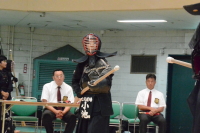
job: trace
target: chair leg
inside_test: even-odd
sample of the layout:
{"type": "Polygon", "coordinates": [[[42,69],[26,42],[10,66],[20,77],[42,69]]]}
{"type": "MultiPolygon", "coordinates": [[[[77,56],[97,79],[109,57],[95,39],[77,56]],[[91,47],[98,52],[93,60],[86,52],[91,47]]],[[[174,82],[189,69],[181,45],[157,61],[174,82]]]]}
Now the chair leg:
{"type": "Polygon", "coordinates": [[[128,123],[128,132],[129,130],[129,121],[128,123]]]}
{"type": "Polygon", "coordinates": [[[63,126],[62,122],[60,128],[60,133],[62,133],[62,124],[63,126]]]}
{"type": "Polygon", "coordinates": [[[38,126],[38,121],[37,124],[37,133],[39,131],[38,126]]]}
{"type": "Polygon", "coordinates": [[[42,133],[42,121],[41,119],[40,131],[40,133],[42,133]]]}
{"type": "Polygon", "coordinates": [[[118,132],[119,131],[121,133],[121,125],[119,124],[118,132]]]}
{"type": "Polygon", "coordinates": [[[159,127],[157,125],[156,127],[156,133],[158,133],[158,131],[159,127]]]}
{"type": "Polygon", "coordinates": [[[121,133],[121,122],[119,125],[119,132],[121,133]]]}
{"type": "Polygon", "coordinates": [[[35,124],[35,133],[37,130],[37,124],[35,122],[34,126],[35,124]]]}

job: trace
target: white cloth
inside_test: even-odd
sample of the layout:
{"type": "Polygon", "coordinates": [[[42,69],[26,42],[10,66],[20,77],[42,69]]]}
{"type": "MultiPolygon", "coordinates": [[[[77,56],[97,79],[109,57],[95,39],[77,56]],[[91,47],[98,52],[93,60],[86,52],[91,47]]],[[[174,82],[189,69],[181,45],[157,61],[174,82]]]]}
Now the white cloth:
{"type": "MultiPolygon", "coordinates": [[[[58,85],[54,82],[56,81],[51,81],[51,82],[44,85],[43,87],[41,99],[42,102],[42,99],[46,99],[48,101],[46,102],[51,102],[55,103],[59,102],[57,100],[57,95],[58,87],[57,89],[58,85]]],[[[61,99],[62,101],[63,96],[67,96],[69,101],[71,101],[72,104],[74,101],[74,96],[73,92],[72,87],[67,84],[64,81],[60,87],[61,99]]]]}
{"type": "Polygon", "coordinates": [[[147,106],[148,96],[149,96],[149,92],[152,91],[151,106],[151,107],[156,108],[162,107],[166,107],[165,99],[164,98],[163,93],[162,93],[159,91],[155,89],[150,90],[147,88],[145,89],[144,89],[138,92],[138,93],[135,103],[137,105],[143,105],[147,106]],[[155,100],[156,98],[160,100],[159,101],[158,103],[159,104],[155,103],[155,100]]]}

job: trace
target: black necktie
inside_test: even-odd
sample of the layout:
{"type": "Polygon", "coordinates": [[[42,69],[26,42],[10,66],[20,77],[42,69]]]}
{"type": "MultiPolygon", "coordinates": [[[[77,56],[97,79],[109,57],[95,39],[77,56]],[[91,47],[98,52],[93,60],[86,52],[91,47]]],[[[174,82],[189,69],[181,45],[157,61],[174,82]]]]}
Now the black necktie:
{"type": "MultiPolygon", "coordinates": [[[[60,88],[62,87],[58,86],[57,89],[58,87],[57,94],[57,101],[60,102],[61,101],[61,97],[60,88]]],[[[62,107],[57,107],[58,110],[62,110],[62,107]]]]}
{"type": "Polygon", "coordinates": [[[148,106],[150,107],[151,106],[151,102],[152,92],[150,90],[148,98],[147,105],[148,106]]]}

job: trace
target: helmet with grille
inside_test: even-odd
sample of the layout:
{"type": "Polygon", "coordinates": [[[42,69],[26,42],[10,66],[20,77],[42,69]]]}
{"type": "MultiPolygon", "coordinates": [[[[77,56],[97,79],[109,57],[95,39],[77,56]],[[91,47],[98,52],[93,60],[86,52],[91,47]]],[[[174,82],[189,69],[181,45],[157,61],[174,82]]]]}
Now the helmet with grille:
{"type": "Polygon", "coordinates": [[[92,33],[88,34],[83,38],[82,43],[85,53],[90,56],[95,55],[98,50],[100,50],[101,45],[101,41],[99,37],[96,35],[92,33]]]}

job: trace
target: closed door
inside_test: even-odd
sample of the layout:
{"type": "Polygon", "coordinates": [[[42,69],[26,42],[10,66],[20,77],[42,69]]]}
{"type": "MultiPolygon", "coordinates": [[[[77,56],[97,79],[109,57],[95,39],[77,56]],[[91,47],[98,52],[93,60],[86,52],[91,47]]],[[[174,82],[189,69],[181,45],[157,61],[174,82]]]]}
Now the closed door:
{"type": "MultiPolygon", "coordinates": [[[[187,103],[187,99],[189,95],[194,87],[195,80],[192,77],[193,73],[192,69],[182,66],[175,64],[169,64],[168,71],[168,77],[167,96],[167,108],[166,112],[167,126],[167,133],[190,133],[192,128],[192,119],[193,121],[192,115],[189,109],[189,107],[187,103]]],[[[171,55],[173,58],[190,63],[191,61],[191,56],[187,55],[188,56],[181,56],[171,55]]]]}

